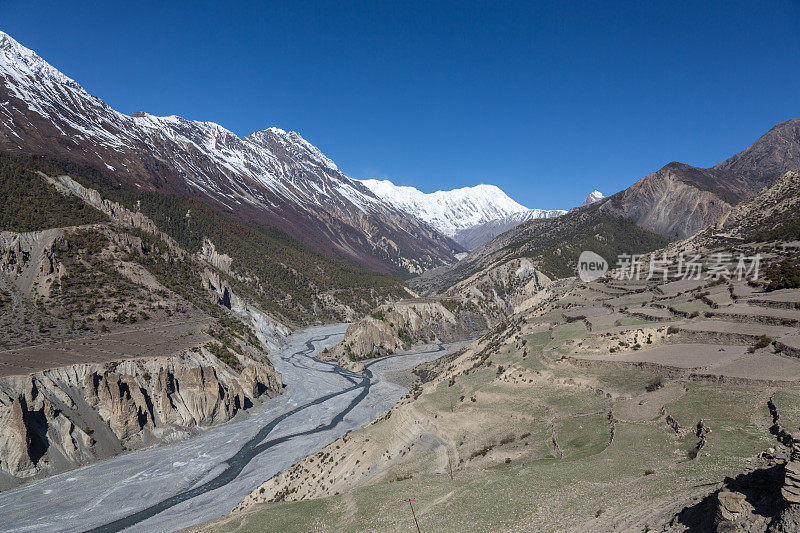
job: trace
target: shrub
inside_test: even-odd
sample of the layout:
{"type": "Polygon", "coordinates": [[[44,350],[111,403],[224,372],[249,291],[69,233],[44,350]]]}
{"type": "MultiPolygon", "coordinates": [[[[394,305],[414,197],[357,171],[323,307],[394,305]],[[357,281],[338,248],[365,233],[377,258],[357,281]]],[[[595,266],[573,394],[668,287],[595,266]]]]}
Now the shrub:
{"type": "Polygon", "coordinates": [[[398,337],[404,345],[409,346],[413,344],[413,340],[411,335],[409,331],[405,327],[401,327],[398,331],[398,337]]]}
{"type": "Polygon", "coordinates": [[[495,446],[492,445],[488,445],[472,453],[470,458],[473,459],[479,456],[484,457],[485,457],[490,450],[495,446]]]}
{"type": "Polygon", "coordinates": [[[766,269],[765,274],[765,279],[767,282],[765,289],[768,291],[790,288],[796,288],[800,287],[800,254],[791,259],[787,258],[778,263],[773,265],[766,269]]]}
{"type": "Polygon", "coordinates": [[[658,376],[651,379],[648,383],[646,387],[646,392],[652,392],[664,386],[664,380],[662,376],[658,376]]]}
{"type": "Polygon", "coordinates": [[[512,443],[516,440],[514,436],[512,435],[508,435],[501,440],[499,444],[501,446],[512,443]]]}
{"type": "Polygon", "coordinates": [[[761,335],[755,344],[756,348],[765,348],[771,344],[772,344],[773,340],[771,338],[766,335],[761,335]]]}
{"type": "Polygon", "coordinates": [[[243,368],[242,364],[236,356],[226,347],[215,342],[210,342],[204,346],[215,356],[221,361],[226,364],[234,370],[240,372],[243,368]]]}

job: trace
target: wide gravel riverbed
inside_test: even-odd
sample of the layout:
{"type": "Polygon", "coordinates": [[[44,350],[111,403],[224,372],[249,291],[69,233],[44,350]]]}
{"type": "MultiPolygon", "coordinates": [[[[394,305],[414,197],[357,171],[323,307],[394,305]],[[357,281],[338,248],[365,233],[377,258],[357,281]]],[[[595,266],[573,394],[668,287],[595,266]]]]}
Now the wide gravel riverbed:
{"type": "Polygon", "coordinates": [[[0,494],[1,530],[6,532],[57,531],[118,531],[126,529],[157,532],[172,531],[224,515],[262,482],[353,429],[359,428],[393,406],[408,390],[390,379],[400,371],[439,357],[455,349],[457,345],[427,346],[371,363],[365,375],[347,372],[336,365],[320,361],[313,356],[326,347],[331,347],[342,339],[346,325],[333,325],[305,329],[294,333],[286,347],[270,356],[286,387],[284,394],[250,410],[245,419],[215,427],[196,437],[168,445],[127,453],[62,474],[31,482],[16,489],[0,494]]]}

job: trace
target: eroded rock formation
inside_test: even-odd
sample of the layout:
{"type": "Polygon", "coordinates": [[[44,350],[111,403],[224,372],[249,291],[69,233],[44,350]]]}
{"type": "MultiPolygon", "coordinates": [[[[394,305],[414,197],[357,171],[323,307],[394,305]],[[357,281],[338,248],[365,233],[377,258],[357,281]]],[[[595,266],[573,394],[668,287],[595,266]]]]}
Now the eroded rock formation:
{"type": "Polygon", "coordinates": [[[0,379],[0,485],[11,485],[15,481],[42,474],[50,474],[164,439],[179,437],[227,421],[256,402],[276,395],[281,388],[280,375],[268,364],[252,362],[238,374],[200,347],[174,357],[130,360],[119,363],[83,364],[50,369],[27,376],[11,376],[0,379]]]}

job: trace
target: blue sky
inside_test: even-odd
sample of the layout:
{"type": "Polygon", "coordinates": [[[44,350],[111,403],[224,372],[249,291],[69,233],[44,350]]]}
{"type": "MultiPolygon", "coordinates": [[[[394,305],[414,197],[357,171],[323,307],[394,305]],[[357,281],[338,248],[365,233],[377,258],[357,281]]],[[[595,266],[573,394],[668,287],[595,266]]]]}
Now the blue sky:
{"type": "Polygon", "coordinates": [[[609,7],[600,2],[276,2],[261,4],[116,2],[112,3],[0,1],[0,27],[121,112],[146,111],[217,122],[241,135],[273,125],[298,131],[332,158],[349,176],[386,178],[427,191],[493,182],[529,208],[567,208],[580,202],[593,187],[612,194],[672,160],[708,167],[746,147],[775,123],[800,115],[800,1],[768,0],[757,2],[629,2],[609,7]]]}

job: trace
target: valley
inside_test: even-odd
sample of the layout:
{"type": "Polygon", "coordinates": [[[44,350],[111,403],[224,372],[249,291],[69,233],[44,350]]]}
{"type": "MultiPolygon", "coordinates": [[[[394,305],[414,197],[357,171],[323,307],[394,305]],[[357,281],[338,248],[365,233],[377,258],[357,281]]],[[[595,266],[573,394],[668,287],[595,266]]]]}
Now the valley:
{"type": "MultiPolygon", "coordinates": [[[[543,302],[527,311],[516,314],[454,356],[441,359],[424,370],[424,383],[374,424],[337,441],[264,483],[239,505],[229,517],[202,527],[222,531],[305,531],[323,527],[342,531],[395,530],[413,527],[412,519],[397,503],[414,497],[416,514],[422,529],[441,531],[529,530],[548,531],[679,531],[712,527],[717,512],[715,490],[746,490],[729,481],[740,473],[775,467],[792,452],[778,439],[769,405],[774,404],[787,431],[796,434],[800,372],[797,345],[800,322],[800,290],[763,293],[742,284],[708,284],[676,290],[671,283],[565,282],[547,285],[543,302]]],[[[772,495],[763,508],[722,511],[722,519],[763,528],[780,521],[782,478],[769,486],[772,495]]]]}
{"type": "Polygon", "coordinates": [[[254,483],[277,472],[348,432],[368,422],[393,405],[407,389],[386,376],[448,353],[451,347],[430,346],[400,357],[384,359],[371,364],[369,377],[340,370],[334,365],[316,360],[313,356],[326,347],[332,347],[342,338],[343,326],[326,326],[307,329],[293,335],[286,346],[271,358],[285,385],[284,393],[224,425],[204,432],[197,437],[172,444],[128,453],[63,474],[31,482],[16,490],[0,493],[0,505],[5,509],[3,529],[7,531],[51,530],[56,528],[67,531],[116,531],[135,525],[138,531],[174,530],[226,513],[251,490],[254,483]],[[61,521],[64,516],[71,516],[69,527],[57,526],[61,521]],[[41,501],[34,512],[25,502],[41,501]]]}
{"type": "MultiPolygon", "coordinates": [[[[342,160],[342,167],[299,133],[263,123],[244,130],[180,116],[118,111],[5,32],[0,35],[0,531],[49,532],[567,531],[783,533],[800,530],[800,119],[765,112],[771,121],[748,129],[748,147],[722,123],[705,123],[690,147],[669,142],[669,149],[705,162],[696,166],[664,158],[665,148],[640,145],[687,129],[649,124],[645,140],[621,117],[587,128],[596,111],[552,124],[520,144],[516,130],[467,125],[487,102],[500,106],[505,96],[459,109],[459,118],[442,131],[417,129],[400,162],[342,160]],[[427,157],[435,170],[411,171],[408,180],[429,191],[375,179],[427,157]],[[530,209],[485,180],[505,173],[525,177],[508,186],[530,209]],[[540,177],[523,165],[542,157],[540,177]]],[[[378,70],[348,78],[345,91],[269,100],[268,95],[289,83],[263,57],[246,68],[249,82],[270,70],[269,86],[257,86],[260,105],[239,113],[262,120],[297,115],[337,158],[373,141],[374,157],[392,159],[392,131],[373,108],[364,121],[352,120],[336,101],[348,97],[372,105],[359,91],[378,70]],[[308,110],[322,101],[321,118],[308,110]]],[[[150,109],[192,109],[203,85],[228,76],[208,71],[193,80],[183,102],[160,100],[150,109]]],[[[310,87],[334,86],[343,60],[301,81],[310,87]]],[[[237,99],[210,92],[209,113],[232,113],[237,99]]],[[[284,36],[277,62],[308,43],[284,36]]],[[[580,77],[580,99],[589,98],[594,77],[580,77]]],[[[157,90],[172,83],[158,72],[157,90]]]]}

